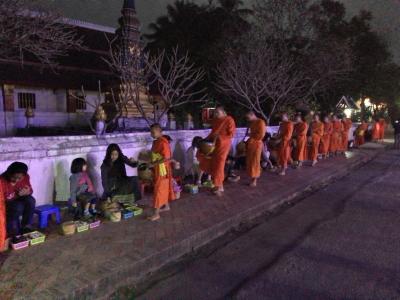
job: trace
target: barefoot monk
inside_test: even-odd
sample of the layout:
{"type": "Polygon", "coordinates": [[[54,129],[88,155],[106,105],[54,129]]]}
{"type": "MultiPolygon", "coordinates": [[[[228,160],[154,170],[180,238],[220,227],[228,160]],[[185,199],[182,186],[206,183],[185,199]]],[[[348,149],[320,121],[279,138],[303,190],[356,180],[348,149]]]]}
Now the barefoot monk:
{"type": "Polygon", "coordinates": [[[234,119],[232,117],[228,116],[223,107],[216,107],[215,113],[212,124],[212,130],[210,134],[207,138],[209,140],[215,140],[215,149],[212,154],[211,165],[211,173],[213,181],[215,188],[214,193],[218,196],[222,196],[224,191],[223,183],[225,178],[225,163],[228,155],[231,148],[232,140],[236,132],[236,127],[234,119]]]}
{"type": "Polygon", "coordinates": [[[160,212],[167,211],[170,209],[169,202],[175,199],[175,195],[173,191],[172,174],[171,161],[172,155],[169,141],[163,135],[161,126],[158,124],[153,124],[151,127],[151,135],[154,140],[151,151],[152,151],[152,165],[154,168],[154,189],[153,200],[154,214],[148,218],[152,221],[158,220],[160,217],[160,212]]]}
{"type": "Polygon", "coordinates": [[[247,142],[246,155],[246,166],[247,174],[250,176],[251,180],[250,186],[254,187],[257,185],[257,181],[261,174],[261,158],[263,147],[263,139],[265,135],[266,131],[266,125],[263,120],[258,118],[252,110],[245,115],[249,123],[250,134],[250,138],[247,142]]]}
{"type": "Polygon", "coordinates": [[[281,119],[282,117],[282,122],[281,122],[278,135],[281,140],[280,146],[279,149],[279,157],[278,162],[279,160],[280,171],[279,175],[283,175],[282,176],[286,175],[286,171],[288,166],[288,163],[291,159],[291,148],[290,143],[292,136],[294,128],[293,124],[289,119],[289,117],[287,113],[283,113],[281,119]]]}

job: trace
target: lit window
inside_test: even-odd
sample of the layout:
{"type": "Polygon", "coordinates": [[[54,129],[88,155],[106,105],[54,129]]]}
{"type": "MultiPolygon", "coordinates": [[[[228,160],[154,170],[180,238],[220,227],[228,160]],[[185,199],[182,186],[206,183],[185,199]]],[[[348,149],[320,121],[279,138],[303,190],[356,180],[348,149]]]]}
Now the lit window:
{"type": "Polygon", "coordinates": [[[21,109],[25,109],[29,108],[36,109],[36,95],[33,93],[18,93],[18,108],[21,109]]]}

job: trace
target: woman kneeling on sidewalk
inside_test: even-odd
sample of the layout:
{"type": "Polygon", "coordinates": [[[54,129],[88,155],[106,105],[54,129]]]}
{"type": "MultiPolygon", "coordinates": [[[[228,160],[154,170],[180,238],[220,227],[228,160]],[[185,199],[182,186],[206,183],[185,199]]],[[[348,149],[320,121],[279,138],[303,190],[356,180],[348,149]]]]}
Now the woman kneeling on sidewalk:
{"type": "Polygon", "coordinates": [[[6,216],[6,221],[7,235],[10,237],[33,231],[31,227],[36,202],[32,195],[33,191],[31,185],[28,173],[28,167],[26,164],[19,162],[13,162],[0,177],[0,184],[2,185],[3,195],[5,200],[6,216]],[[20,217],[22,217],[22,222],[20,222],[20,217]]]}

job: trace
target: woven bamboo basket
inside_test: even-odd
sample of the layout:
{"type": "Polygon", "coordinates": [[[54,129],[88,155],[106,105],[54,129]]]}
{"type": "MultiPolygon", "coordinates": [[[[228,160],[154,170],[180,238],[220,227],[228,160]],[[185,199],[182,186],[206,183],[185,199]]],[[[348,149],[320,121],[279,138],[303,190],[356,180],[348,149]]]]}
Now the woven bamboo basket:
{"type": "Polygon", "coordinates": [[[63,235],[72,235],[74,234],[76,230],[76,226],[75,222],[71,221],[67,221],[69,222],[64,222],[61,226],[62,231],[63,235]]]}

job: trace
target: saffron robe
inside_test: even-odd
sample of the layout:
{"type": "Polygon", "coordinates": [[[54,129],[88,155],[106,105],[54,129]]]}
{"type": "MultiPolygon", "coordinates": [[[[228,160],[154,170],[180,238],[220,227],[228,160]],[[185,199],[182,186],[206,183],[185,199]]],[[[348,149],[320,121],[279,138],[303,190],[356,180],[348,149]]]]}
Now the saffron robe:
{"type": "Polygon", "coordinates": [[[365,144],[365,134],[368,129],[368,123],[364,122],[362,122],[357,128],[355,132],[355,146],[357,146],[357,147],[362,145],[365,144]]]}
{"type": "Polygon", "coordinates": [[[236,127],[234,119],[229,116],[221,118],[215,118],[212,123],[212,130],[210,134],[206,139],[212,140],[216,140],[215,148],[212,154],[211,165],[211,174],[213,181],[214,185],[218,188],[222,186],[225,178],[225,166],[226,160],[231,148],[232,140],[236,132],[236,127]]]}
{"type": "Polygon", "coordinates": [[[380,128],[379,133],[379,139],[382,140],[384,139],[385,133],[386,122],[385,119],[381,118],[382,119],[379,119],[380,128]]]}
{"type": "Polygon", "coordinates": [[[197,150],[196,157],[199,163],[199,167],[201,171],[207,174],[211,174],[211,165],[212,157],[204,155],[204,154],[197,150]]]}
{"type": "Polygon", "coordinates": [[[372,133],[372,140],[374,141],[378,141],[380,138],[380,134],[381,130],[380,128],[381,126],[379,122],[375,122],[373,126],[372,133]]]}
{"type": "Polygon", "coordinates": [[[321,141],[323,137],[325,132],[324,127],[325,129],[324,123],[323,123],[319,121],[318,122],[314,121],[311,125],[312,141],[312,145],[311,149],[310,158],[312,161],[316,161],[317,159],[321,141]]]}
{"type": "Polygon", "coordinates": [[[263,147],[263,139],[265,135],[266,131],[266,125],[264,121],[260,119],[251,122],[250,129],[250,137],[247,142],[246,153],[246,166],[247,174],[252,178],[259,178],[261,174],[261,158],[263,147]]]}
{"type": "Polygon", "coordinates": [[[288,163],[291,159],[291,150],[290,143],[292,136],[294,128],[294,126],[292,122],[288,121],[283,121],[285,122],[282,122],[279,129],[279,133],[281,140],[280,146],[279,149],[279,155],[278,162],[281,167],[285,169],[287,168],[288,164],[288,163]]]}
{"type": "Polygon", "coordinates": [[[333,126],[331,122],[326,122],[328,123],[323,123],[324,127],[324,132],[322,138],[321,136],[320,152],[321,154],[326,155],[328,154],[330,150],[330,146],[331,138],[333,130],[333,126]]]}
{"type": "Polygon", "coordinates": [[[332,124],[333,131],[332,132],[330,144],[330,152],[342,151],[342,142],[343,126],[342,122],[339,120],[336,121],[333,121],[332,124]]]}
{"type": "Polygon", "coordinates": [[[175,200],[175,195],[173,189],[173,181],[172,170],[170,160],[172,156],[170,145],[167,139],[163,137],[160,137],[153,142],[152,149],[152,154],[157,157],[165,160],[163,163],[155,164],[154,169],[154,183],[153,206],[154,208],[158,209],[166,205],[170,201],[175,200]]]}
{"type": "Polygon", "coordinates": [[[298,161],[305,161],[307,157],[307,138],[308,124],[305,122],[299,122],[301,123],[297,123],[294,127],[294,134],[296,138],[297,146],[295,154],[295,160],[298,161]]]}
{"type": "Polygon", "coordinates": [[[352,126],[352,121],[349,119],[345,119],[342,121],[343,125],[342,142],[342,149],[343,151],[347,151],[348,150],[349,134],[350,130],[352,126]]]}

